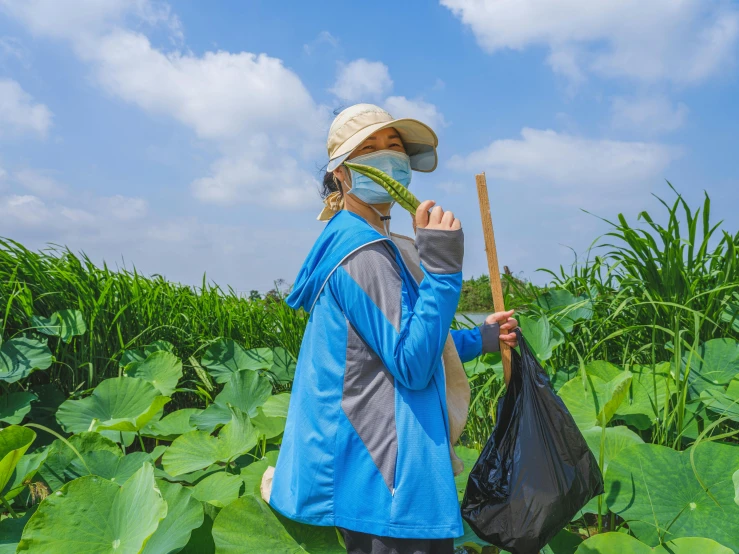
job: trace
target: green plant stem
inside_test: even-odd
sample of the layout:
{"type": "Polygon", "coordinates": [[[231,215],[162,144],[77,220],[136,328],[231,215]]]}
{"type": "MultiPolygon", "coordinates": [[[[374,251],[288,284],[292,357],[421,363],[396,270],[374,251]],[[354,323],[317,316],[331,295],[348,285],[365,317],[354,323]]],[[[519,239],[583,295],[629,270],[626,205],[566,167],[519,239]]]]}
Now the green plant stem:
{"type": "Polygon", "coordinates": [[[19,517],[17,514],[10,505],[3,495],[0,495],[0,500],[5,507],[11,515],[13,518],[18,519],[19,517]]]}

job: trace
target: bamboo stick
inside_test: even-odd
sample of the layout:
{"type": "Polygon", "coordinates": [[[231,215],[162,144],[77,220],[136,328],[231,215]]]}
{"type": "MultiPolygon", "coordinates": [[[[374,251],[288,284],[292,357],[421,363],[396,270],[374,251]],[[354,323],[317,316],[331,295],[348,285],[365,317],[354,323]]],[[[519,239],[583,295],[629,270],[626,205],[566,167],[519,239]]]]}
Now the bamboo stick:
{"type": "MultiPolygon", "coordinates": [[[[487,260],[495,312],[505,311],[504,302],[493,227],[485,174],[476,174],[476,181],[487,260]]],[[[501,341],[500,346],[503,366],[505,383],[509,385],[511,374],[511,356],[510,347],[501,341]]]]}

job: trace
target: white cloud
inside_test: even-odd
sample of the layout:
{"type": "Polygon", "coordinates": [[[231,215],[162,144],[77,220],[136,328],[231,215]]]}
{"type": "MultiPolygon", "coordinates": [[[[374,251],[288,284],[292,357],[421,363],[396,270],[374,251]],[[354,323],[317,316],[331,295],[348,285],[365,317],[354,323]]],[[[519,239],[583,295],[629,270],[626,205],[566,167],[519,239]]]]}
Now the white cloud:
{"type": "Polygon", "coordinates": [[[109,197],[104,197],[97,200],[96,205],[101,212],[120,221],[130,221],[143,218],[148,213],[148,204],[145,199],[139,198],[128,197],[121,195],[116,195],[109,197]]]}
{"type": "Polygon", "coordinates": [[[618,97],[613,98],[611,107],[612,117],[612,126],[617,129],[634,129],[656,134],[675,130],[683,126],[689,110],[686,105],[682,103],[675,105],[665,96],[656,95],[630,98],[618,97]]]}
{"type": "Polygon", "coordinates": [[[61,197],[66,194],[66,190],[64,186],[48,175],[48,173],[32,169],[25,169],[13,173],[13,180],[35,195],[40,197],[53,198],[61,197]]]}
{"type": "Polygon", "coordinates": [[[582,79],[587,71],[610,77],[626,77],[645,81],[668,80],[679,83],[694,83],[713,75],[733,59],[739,31],[739,10],[731,3],[720,0],[650,0],[624,0],[609,2],[594,2],[586,0],[441,0],[460,20],[471,28],[481,47],[491,53],[504,49],[522,50],[531,46],[547,46],[550,51],[549,62],[553,69],[575,80],[582,79]]]}
{"type": "Polygon", "coordinates": [[[9,79],[0,79],[0,138],[19,134],[32,133],[44,138],[47,134],[52,122],[52,112],[43,104],[35,103],[30,95],[24,91],[16,81],[9,79]]]}
{"type": "Polygon", "coordinates": [[[329,45],[331,48],[335,48],[339,45],[339,40],[335,37],[328,31],[324,31],[326,30],[320,32],[316,38],[310,42],[303,45],[303,49],[306,54],[312,55],[320,45],[325,44],[329,45]]]}
{"type": "Polygon", "coordinates": [[[53,220],[51,213],[41,199],[32,195],[13,195],[0,197],[0,218],[3,222],[24,227],[34,227],[40,225],[46,225],[53,220]]]}
{"type": "Polygon", "coordinates": [[[369,61],[361,58],[346,64],[340,64],[336,82],[330,91],[340,99],[347,102],[364,102],[378,99],[387,93],[392,89],[393,83],[386,65],[378,61],[369,61]]]}
{"type": "Polygon", "coordinates": [[[547,130],[523,128],[520,139],[496,140],[486,147],[463,157],[454,155],[449,164],[455,170],[476,172],[485,171],[488,177],[518,184],[512,191],[542,194],[549,197],[550,201],[561,204],[599,206],[614,202],[628,201],[627,191],[638,190],[651,180],[660,178],[670,162],[682,155],[680,149],[658,143],[628,142],[589,139],[547,130]]]}
{"type": "Polygon", "coordinates": [[[386,99],[384,107],[389,112],[396,118],[413,118],[425,123],[437,131],[441,128],[446,126],[447,124],[442,114],[435,105],[424,101],[420,99],[411,100],[403,96],[391,96],[386,99]]]}
{"type": "Polygon", "coordinates": [[[277,184],[289,186],[291,192],[305,188],[311,180],[307,174],[291,169],[321,151],[323,135],[329,124],[329,109],[316,104],[299,77],[279,60],[265,54],[218,52],[207,52],[199,56],[178,49],[167,51],[154,47],[146,36],[125,27],[127,19],[133,17],[148,24],[164,24],[176,38],[181,36],[179,22],[166,4],[149,0],[114,0],[104,3],[93,0],[74,0],[62,10],[54,0],[32,0],[28,2],[0,0],[0,4],[37,33],[69,40],[78,56],[91,65],[96,82],[111,94],[150,112],[173,118],[191,129],[219,152],[211,175],[193,180],[191,189],[196,198],[208,202],[274,204],[277,184]],[[296,180],[286,183],[285,175],[296,180]]]}

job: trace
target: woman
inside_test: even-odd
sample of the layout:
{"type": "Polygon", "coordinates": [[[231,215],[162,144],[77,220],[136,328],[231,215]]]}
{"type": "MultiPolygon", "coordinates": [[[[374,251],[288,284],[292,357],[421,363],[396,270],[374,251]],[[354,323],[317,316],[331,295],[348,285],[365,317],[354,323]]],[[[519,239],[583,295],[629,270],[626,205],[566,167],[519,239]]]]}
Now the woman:
{"type": "MultiPolygon", "coordinates": [[[[288,518],[315,525],[338,526],[350,554],[453,553],[453,538],[463,534],[450,448],[445,370],[442,358],[462,286],[463,234],[460,221],[429,199],[421,203],[415,215],[416,247],[420,263],[415,278],[389,231],[391,198],[382,187],[343,166],[346,159],[380,168],[407,187],[413,170],[431,172],[437,166],[437,137],[427,125],[412,119],[395,119],[376,105],[359,104],[340,112],[331,126],[328,139],[329,165],[325,186],[326,207],[318,219],[329,220],[304,263],[287,302],[293,308],[303,307],[310,315],[299,356],[285,431],[273,479],[270,505],[288,518]]],[[[499,340],[516,347],[515,323],[511,311],[492,314],[477,329],[452,331],[450,339],[463,362],[499,348],[499,340]]]]}

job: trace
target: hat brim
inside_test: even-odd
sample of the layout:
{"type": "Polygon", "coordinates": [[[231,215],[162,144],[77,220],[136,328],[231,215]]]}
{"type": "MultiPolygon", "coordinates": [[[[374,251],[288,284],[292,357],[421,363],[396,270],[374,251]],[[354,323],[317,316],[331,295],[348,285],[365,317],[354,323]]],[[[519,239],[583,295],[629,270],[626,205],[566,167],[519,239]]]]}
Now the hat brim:
{"type": "Polygon", "coordinates": [[[331,172],[340,166],[350,156],[353,151],[371,135],[385,128],[394,127],[398,132],[410,159],[411,169],[421,172],[431,172],[435,170],[438,164],[438,158],[436,150],[438,143],[438,138],[431,128],[418,120],[407,118],[402,118],[395,120],[373,124],[362,129],[349,138],[334,154],[327,167],[327,171],[331,172]]]}

